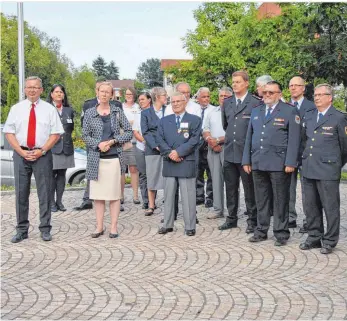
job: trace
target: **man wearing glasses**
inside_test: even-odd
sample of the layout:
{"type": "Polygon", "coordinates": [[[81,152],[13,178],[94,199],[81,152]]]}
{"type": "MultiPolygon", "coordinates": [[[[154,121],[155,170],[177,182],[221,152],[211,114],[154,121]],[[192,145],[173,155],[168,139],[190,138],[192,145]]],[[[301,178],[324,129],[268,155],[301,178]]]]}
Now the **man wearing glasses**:
{"type": "Polygon", "coordinates": [[[297,168],[300,140],[300,118],[299,113],[296,109],[280,100],[282,93],[281,85],[275,81],[271,81],[265,87],[263,92],[265,105],[260,106],[253,109],[247,133],[242,162],[245,172],[249,174],[252,173],[253,177],[257,210],[257,225],[255,229],[254,234],[249,240],[251,242],[258,242],[266,240],[268,231],[270,226],[271,208],[273,208],[273,231],[276,239],[275,246],[281,246],[286,244],[290,236],[288,225],[289,217],[288,209],[289,203],[289,195],[291,174],[297,168]]]}
{"type": "MultiPolygon", "coordinates": [[[[302,121],[306,112],[310,110],[314,110],[315,106],[313,102],[304,97],[305,89],[305,82],[303,78],[299,76],[295,76],[290,80],[289,85],[289,89],[291,96],[290,102],[294,107],[298,109],[300,118],[302,121]]],[[[291,176],[290,194],[289,211],[289,228],[293,228],[297,227],[297,213],[295,208],[296,200],[296,194],[297,180],[298,172],[301,172],[301,160],[299,156],[299,167],[295,170],[291,176]]],[[[302,188],[302,200],[304,216],[303,220],[303,224],[299,231],[301,233],[307,233],[306,217],[306,213],[307,209],[305,208],[304,201],[305,195],[302,188]]],[[[302,176],[300,176],[301,182],[302,187],[302,176]]]]}
{"type": "Polygon", "coordinates": [[[299,245],[301,250],[307,250],[313,248],[321,248],[320,252],[323,254],[329,254],[337,244],[339,238],[340,220],[340,195],[339,186],[341,173],[341,169],[347,162],[347,115],[337,110],[332,106],[333,98],[333,90],[331,86],[327,84],[322,84],[315,87],[314,98],[316,109],[306,113],[303,125],[303,135],[304,151],[302,155],[302,166],[303,186],[305,194],[305,205],[307,209],[307,222],[308,236],[305,242],[299,245]],[[323,208],[328,226],[324,234],[323,213],[323,208]]]}
{"type": "Polygon", "coordinates": [[[32,173],[34,174],[39,202],[39,206],[40,224],[39,228],[42,240],[47,241],[51,241],[51,194],[50,192],[53,175],[53,163],[51,149],[59,139],[64,130],[59,116],[54,106],[40,99],[40,96],[43,91],[41,78],[35,77],[30,77],[26,79],[25,88],[26,99],[12,106],[5,124],[3,130],[9,143],[14,149],[13,157],[14,165],[16,204],[17,232],[12,239],[12,243],[18,243],[28,238],[29,220],[29,199],[32,173]]]}

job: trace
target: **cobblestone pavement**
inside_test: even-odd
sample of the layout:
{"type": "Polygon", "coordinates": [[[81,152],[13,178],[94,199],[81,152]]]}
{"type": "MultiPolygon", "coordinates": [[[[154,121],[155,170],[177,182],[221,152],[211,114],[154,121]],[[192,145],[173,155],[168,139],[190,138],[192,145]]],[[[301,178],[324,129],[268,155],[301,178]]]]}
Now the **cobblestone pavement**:
{"type": "MultiPolygon", "coordinates": [[[[5,320],[16,319],[48,320],[59,319],[69,320],[160,319],[182,320],[187,319],[329,319],[339,320],[347,319],[347,185],[341,185],[341,239],[332,255],[324,256],[318,250],[302,251],[297,248],[305,237],[298,233],[299,227],[291,230],[292,235],[287,246],[275,249],[272,232],[268,241],[257,244],[247,242],[245,217],[241,214],[238,228],[221,232],[217,228],[224,219],[208,220],[207,216],[210,210],[202,206],[197,207],[200,221],[195,238],[185,236],[181,213],[172,233],[158,236],[157,232],[162,216],[162,193],[158,202],[161,206],[152,217],[145,217],[140,205],[133,205],[130,189],[126,189],[125,212],[121,213],[119,225],[120,238],[109,239],[107,234],[95,240],[90,237],[95,227],[95,216],[93,210],[59,212],[53,215],[53,242],[43,242],[38,231],[38,202],[36,193],[32,193],[30,200],[30,219],[31,223],[29,239],[14,245],[9,241],[15,232],[14,195],[2,195],[1,232],[2,249],[1,294],[1,318],[5,320]]],[[[70,209],[80,203],[83,191],[70,191],[64,195],[64,205],[70,209]]],[[[298,199],[297,207],[300,224],[302,220],[301,199],[298,199]]],[[[105,215],[106,225],[109,229],[109,215],[105,215]]]]}

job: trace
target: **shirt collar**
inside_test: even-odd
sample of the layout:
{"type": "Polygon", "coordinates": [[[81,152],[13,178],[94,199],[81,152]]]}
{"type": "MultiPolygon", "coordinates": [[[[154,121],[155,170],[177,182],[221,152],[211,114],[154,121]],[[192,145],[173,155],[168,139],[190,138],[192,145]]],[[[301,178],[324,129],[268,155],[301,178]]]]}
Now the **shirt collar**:
{"type": "Polygon", "coordinates": [[[321,112],[318,111],[318,115],[319,113],[323,114],[323,116],[327,113],[331,106],[329,106],[325,111],[321,112]]]}
{"type": "Polygon", "coordinates": [[[293,100],[295,99],[291,99],[293,106],[295,102],[299,103],[298,104],[298,106],[299,110],[301,106],[304,99],[304,95],[302,98],[297,101],[293,100]]]}
{"type": "MultiPolygon", "coordinates": [[[[274,109],[275,109],[279,102],[276,103],[276,104],[271,107],[272,112],[274,109]]],[[[268,110],[270,108],[267,104],[266,106],[266,110],[268,110]]]]}
{"type": "Polygon", "coordinates": [[[248,93],[248,90],[245,95],[240,98],[237,98],[235,94],[236,104],[239,99],[240,99],[242,104],[243,102],[246,97],[248,93]]]}
{"type": "Polygon", "coordinates": [[[182,120],[182,119],[185,114],[185,112],[184,112],[180,114],[179,115],[175,114],[176,119],[178,115],[180,117],[180,120],[182,120]]]}
{"type": "Polygon", "coordinates": [[[33,102],[31,102],[28,98],[28,102],[29,100],[30,106],[29,106],[31,109],[31,105],[34,104],[35,105],[35,109],[36,108],[40,101],[40,97],[37,101],[33,102]]]}

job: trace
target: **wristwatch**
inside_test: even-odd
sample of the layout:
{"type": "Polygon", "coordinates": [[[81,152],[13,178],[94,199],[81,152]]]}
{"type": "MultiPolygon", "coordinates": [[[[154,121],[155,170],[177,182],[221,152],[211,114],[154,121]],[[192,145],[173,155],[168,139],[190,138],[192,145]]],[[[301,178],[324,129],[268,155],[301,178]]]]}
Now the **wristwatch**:
{"type": "Polygon", "coordinates": [[[42,149],[41,150],[42,156],[45,156],[47,152],[48,151],[46,151],[42,149]]]}
{"type": "Polygon", "coordinates": [[[217,145],[221,144],[220,143],[220,141],[218,137],[216,140],[217,145]]]}

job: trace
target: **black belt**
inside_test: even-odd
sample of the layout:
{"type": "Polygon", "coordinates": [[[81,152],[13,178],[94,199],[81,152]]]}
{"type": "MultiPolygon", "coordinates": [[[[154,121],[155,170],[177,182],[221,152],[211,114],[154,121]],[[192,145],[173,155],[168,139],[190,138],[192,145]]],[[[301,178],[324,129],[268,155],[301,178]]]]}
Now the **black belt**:
{"type": "Polygon", "coordinates": [[[30,151],[33,150],[39,150],[42,149],[38,147],[30,148],[24,146],[20,146],[21,148],[21,149],[30,151]]]}

